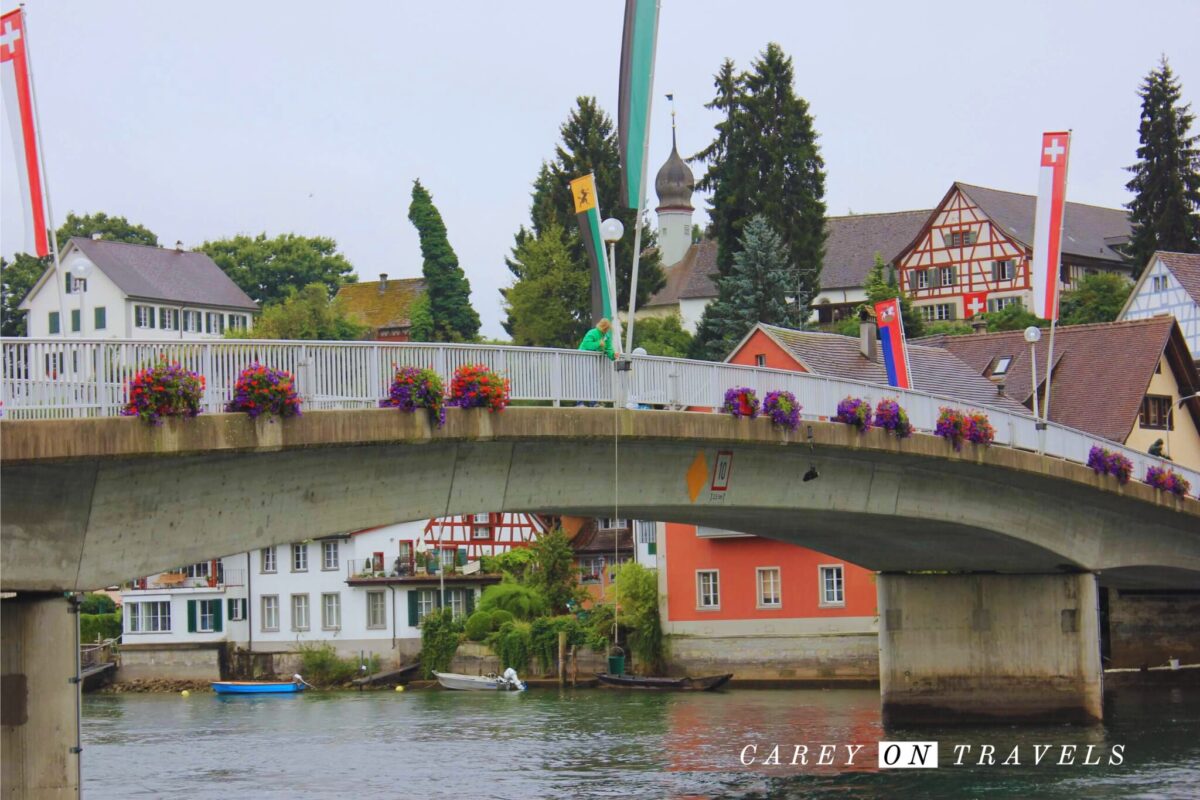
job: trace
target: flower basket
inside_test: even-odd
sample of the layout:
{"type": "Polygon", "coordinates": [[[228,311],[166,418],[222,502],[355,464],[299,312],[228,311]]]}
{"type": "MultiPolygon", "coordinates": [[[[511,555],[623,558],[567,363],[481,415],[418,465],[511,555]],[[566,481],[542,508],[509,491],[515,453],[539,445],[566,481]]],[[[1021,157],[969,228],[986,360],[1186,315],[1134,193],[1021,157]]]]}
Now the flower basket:
{"type": "Polygon", "coordinates": [[[427,409],[431,418],[438,427],[443,427],[446,417],[443,385],[439,375],[431,369],[425,369],[410,366],[397,368],[387,397],[379,402],[380,408],[396,408],[404,412],[413,413],[419,408],[427,409]]]}
{"type": "Polygon", "coordinates": [[[991,444],[994,440],[995,431],[986,414],[979,412],[974,412],[968,416],[967,439],[973,443],[986,446],[991,444]]]}
{"type": "Polygon", "coordinates": [[[786,428],[793,431],[797,429],[800,419],[800,412],[802,407],[791,392],[785,391],[774,391],[768,393],[763,404],[763,409],[773,424],[786,428]]]}
{"type": "Polygon", "coordinates": [[[201,413],[201,404],[205,388],[205,378],[197,373],[185,369],[177,362],[168,362],[164,356],[155,366],[138,372],[129,383],[127,389],[127,403],[120,413],[125,416],[135,416],[154,425],[160,424],[163,417],[173,416],[184,417],[194,417],[201,413]]]}
{"type": "Polygon", "coordinates": [[[962,443],[966,438],[969,424],[967,415],[959,409],[941,407],[934,434],[950,441],[956,451],[961,451],[962,443]]]}
{"type": "Polygon", "coordinates": [[[1145,483],[1159,490],[1170,492],[1180,497],[1186,497],[1190,489],[1190,482],[1186,479],[1169,468],[1151,466],[1146,470],[1145,483]]]}
{"type": "Polygon", "coordinates": [[[503,410],[510,402],[510,386],[509,381],[482,364],[461,365],[456,369],[451,383],[450,398],[446,405],[464,408],[486,408],[494,412],[503,410]]]}
{"type": "Polygon", "coordinates": [[[225,407],[226,412],[246,412],[252,419],[266,413],[271,419],[301,416],[301,402],[295,390],[295,380],[290,372],[270,368],[256,362],[242,370],[234,387],[233,398],[225,407]]]}
{"type": "Polygon", "coordinates": [[[1087,466],[1093,469],[1097,474],[1106,475],[1111,475],[1117,478],[1119,484],[1126,484],[1130,480],[1132,471],[1132,462],[1123,455],[1098,446],[1093,446],[1089,452],[1087,466]]]}
{"type": "Polygon", "coordinates": [[[899,438],[906,438],[912,436],[913,428],[906,412],[895,399],[886,398],[881,400],[876,407],[874,415],[874,425],[894,433],[899,438]]]}
{"type": "Polygon", "coordinates": [[[857,427],[860,433],[864,433],[872,427],[873,416],[871,407],[868,401],[862,398],[848,396],[839,402],[834,420],[840,422],[857,427]]]}
{"type": "Polygon", "coordinates": [[[734,387],[726,391],[721,411],[730,414],[736,418],[743,417],[753,419],[758,416],[761,404],[754,389],[746,387],[734,387]]]}

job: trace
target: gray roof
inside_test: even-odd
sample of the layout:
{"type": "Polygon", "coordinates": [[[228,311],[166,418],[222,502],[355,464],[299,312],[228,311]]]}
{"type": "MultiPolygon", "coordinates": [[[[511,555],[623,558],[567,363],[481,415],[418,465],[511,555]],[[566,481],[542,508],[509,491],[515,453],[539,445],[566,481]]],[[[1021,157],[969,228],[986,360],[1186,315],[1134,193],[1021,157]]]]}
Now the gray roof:
{"type": "MultiPolygon", "coordinates": [[[[1062,253],[1125,264],[1127,259],[1112,248],[1126,242],[1131,234],[1131,227],[1126,210],[1097,207],[1080,203],[1066,202],[1064,212],[1064,234],[1062,244],[1062,253]]],[[[956,182],[956,186],[972,200],[990,219],[1023,244],[1032,247],[1036,200],[1036,196],[1003,191],[956,182]]]]}
{"type": "Polygon", "coordinates": [[[872,267],[877,252],[889,263],[904,250],[917,235],[932,213],[932,209],[831,217],[826,220],[827,237],[820,281],[821,289],[857,288],[864,286],[867,275],[872,267]]]}
{"type": "MultiPolygon", "coordinates": [[[[998,386],[955,355],[942,348],[910,344],[907,348],[914,389],[960,400],[966,403],[988,406],[1027,415],[1030,411],[1011,397],[999,394],[998,386]]],[[[818,375],[887,385],[887,373],[881,357],[879,361],[871,361],[861,354],[859,338],[827,333],[796,330],[761,324],[759,328],[777,341],[807,368],[818,375]]]]}
{"type": "Polygon", "coordinates": [[[717,251],[717,242],[712,239],[706,239],[698,243],[691,245],[681,260],[665,270],[666,281],[662,289],[655,293],[645,305],[647,307],[677,305],[681,299],[714,298],[718,296],[716,280],[720,274],[716,263],[717,251]]]}
{"type": "Polygon", "coordinates": [[[134,298],[192,305],[217,306],[255,311],[259,306],[223,272],[207,254],[79,237],[72,237],[69,244],[78,249],[128,296],[134,298]]]}

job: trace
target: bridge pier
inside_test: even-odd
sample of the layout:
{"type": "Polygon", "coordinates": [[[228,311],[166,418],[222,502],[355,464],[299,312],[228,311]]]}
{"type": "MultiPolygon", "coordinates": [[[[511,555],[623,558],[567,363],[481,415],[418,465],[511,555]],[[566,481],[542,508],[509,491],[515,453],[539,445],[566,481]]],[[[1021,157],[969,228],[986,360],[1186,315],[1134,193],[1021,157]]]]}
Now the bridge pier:
{"type": "Polygon", "coordinates": [[[79,716],[79,685],[75,682],[78,654],[78,617],[71,598],[60,593],[20,594],[0,600],[0,755],[4,767],[0,776],[0,796],[5,800],[21,798],[72,799],[80,797],[79,716]]]}
{"type": "Polygon", "coordinates": [[[1102,686],[1096,580],[1094,574],[880,574],[877,585],[880,626],[880,687],[884,722],[895,725],[956,722],[1034,721],[1098,722],[1102,717],[1102,686]]]}

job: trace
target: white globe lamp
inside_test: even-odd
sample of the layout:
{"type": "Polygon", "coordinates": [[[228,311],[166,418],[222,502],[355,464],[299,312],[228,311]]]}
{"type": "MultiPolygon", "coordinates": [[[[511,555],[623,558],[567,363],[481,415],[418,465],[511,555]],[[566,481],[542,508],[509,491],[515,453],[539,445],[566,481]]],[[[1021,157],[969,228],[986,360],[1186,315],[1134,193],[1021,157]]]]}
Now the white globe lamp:
{"type": "Polygon", "coordinates": [[[606,242],[617,242],[622,238],[624,231],[623,224],[617,218],[608,218],[602,222],[600,228],[602,239],[606,242]]]}

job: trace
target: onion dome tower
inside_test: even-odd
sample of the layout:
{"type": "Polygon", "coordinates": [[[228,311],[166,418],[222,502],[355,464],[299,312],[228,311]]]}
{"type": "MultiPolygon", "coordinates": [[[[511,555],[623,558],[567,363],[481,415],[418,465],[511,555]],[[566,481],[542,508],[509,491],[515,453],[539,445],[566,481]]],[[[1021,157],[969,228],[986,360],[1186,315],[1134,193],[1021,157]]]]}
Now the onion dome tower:
{"type": "Polygon", "coordinates": [[[656,209],[658,221],[658,243],[663,267],[671,266],[683,258],[692,243],[692,218],[694,210],[691,201],[695,186],[694,176],[688,165],[679,155],[676,142],[675,111],[672,107],[672,152],[657,174],[654,187],[660,203],[656,209]]]}

